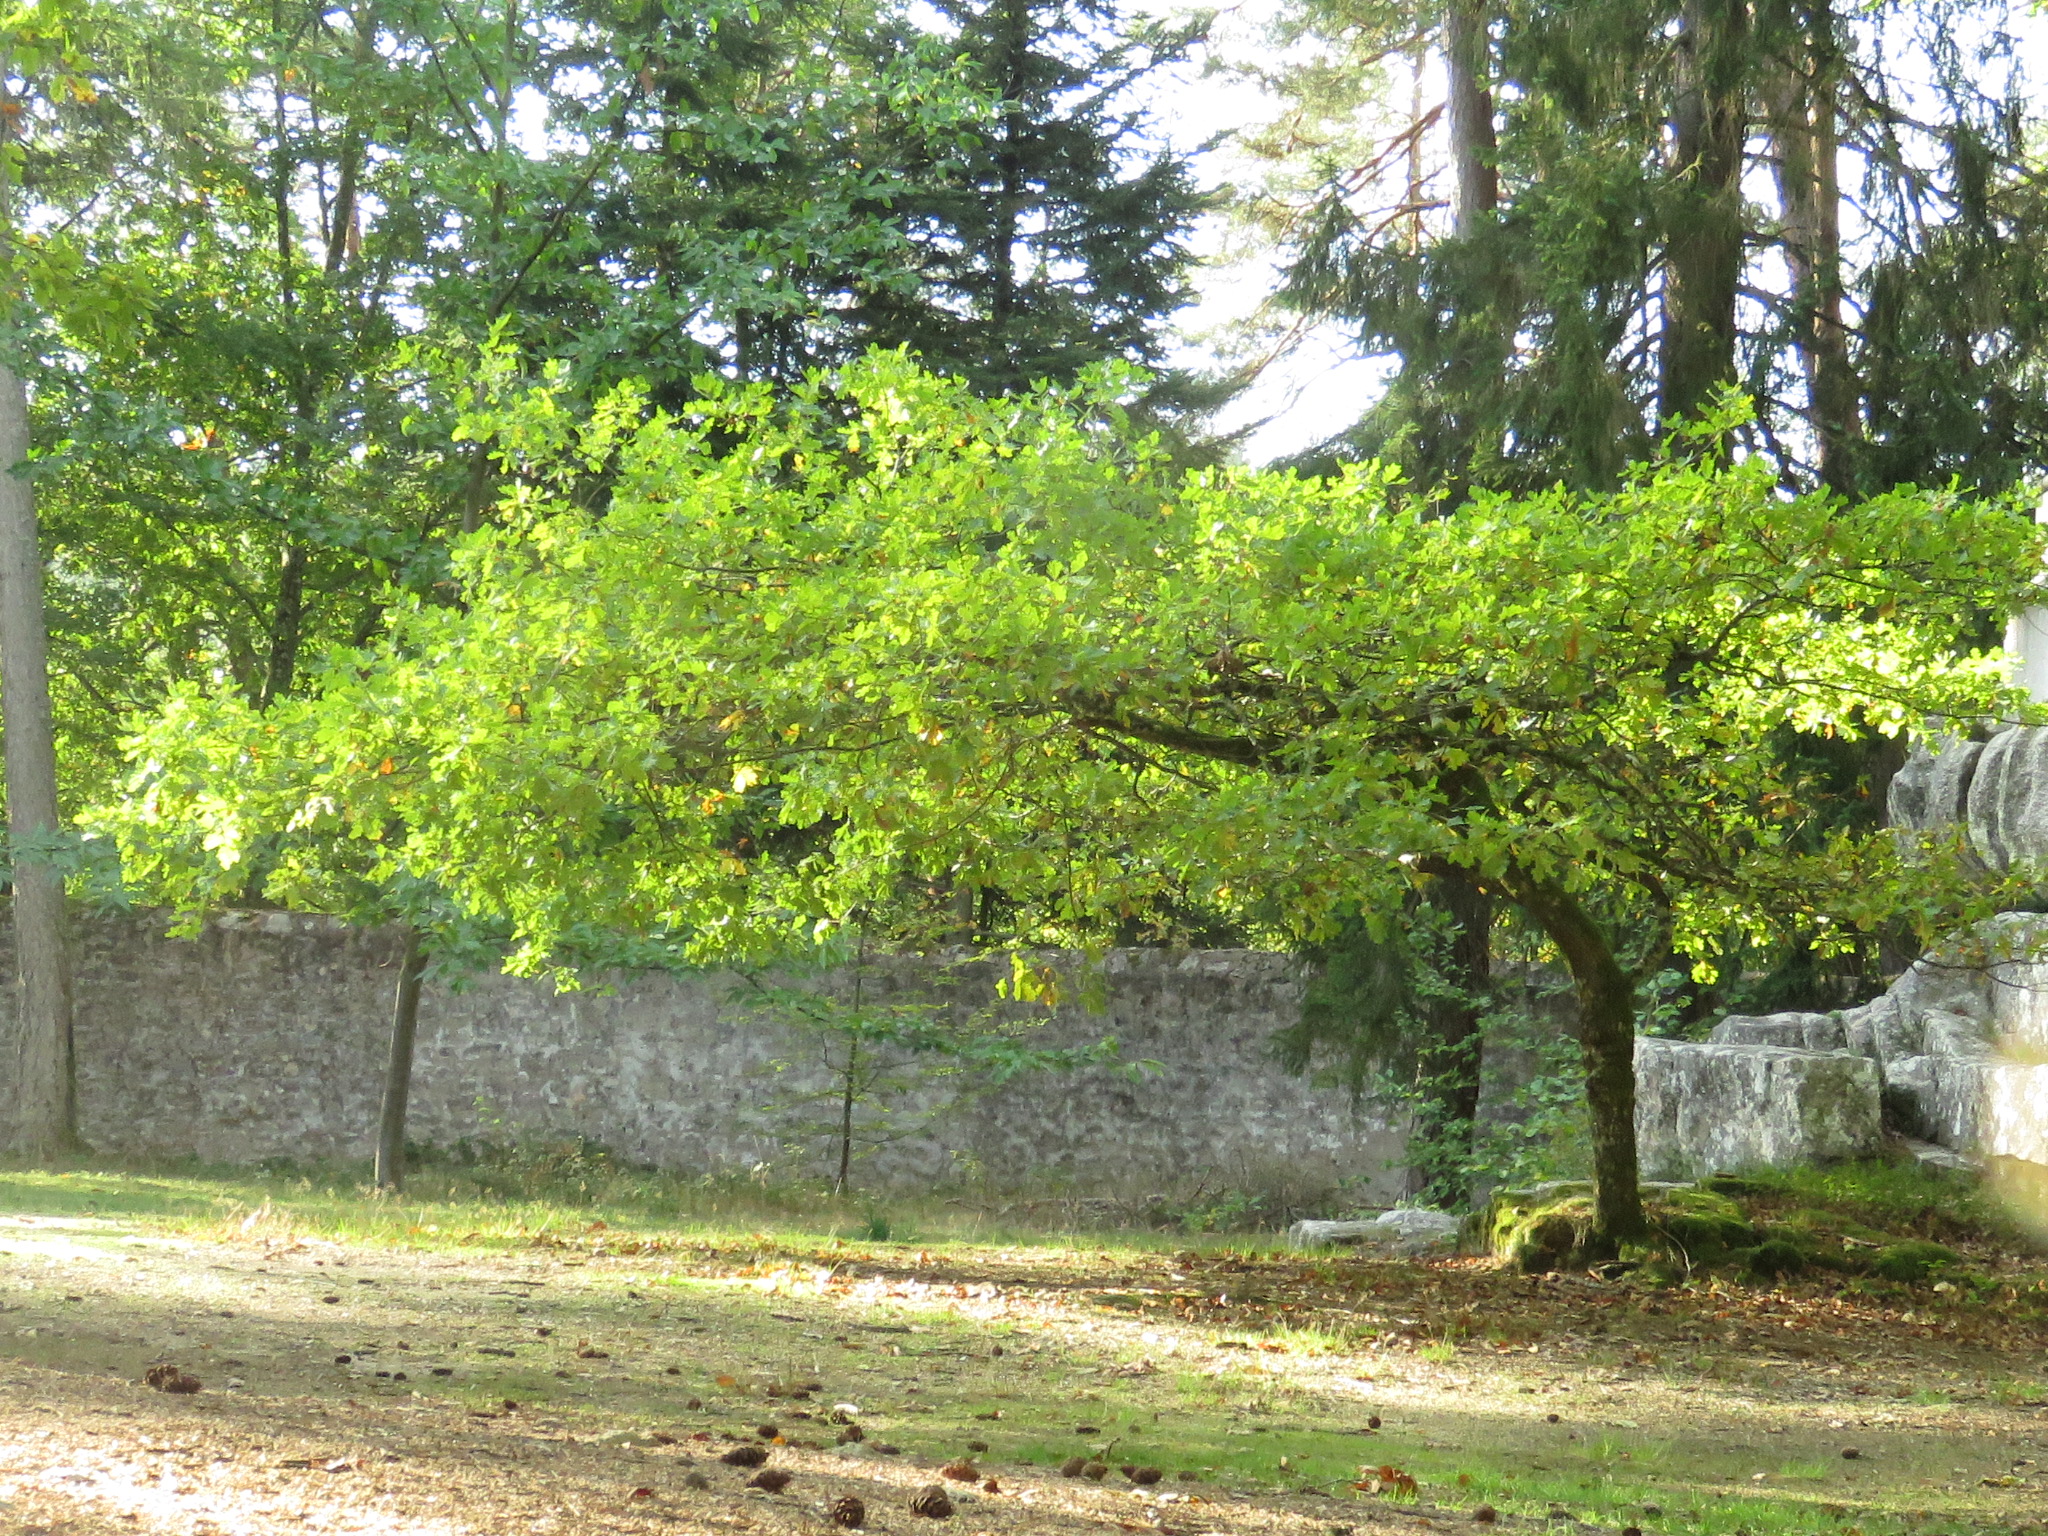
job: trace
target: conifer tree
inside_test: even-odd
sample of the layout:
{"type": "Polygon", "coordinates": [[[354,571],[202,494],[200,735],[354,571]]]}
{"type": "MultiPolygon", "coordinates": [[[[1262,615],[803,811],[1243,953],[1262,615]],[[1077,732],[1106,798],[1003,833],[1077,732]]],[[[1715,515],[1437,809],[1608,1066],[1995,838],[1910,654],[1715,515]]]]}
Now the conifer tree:
{"type": "Polygon", "coordinates": [[[965,144],[902,135],[896,153],[920,186],[897,206],[911,249],[915,283],[874,284],[847,316],[851,344],[909,345],[937,370],[959,374],[987,395],[1020,389],[1037,380],[1070,381],[1083,367],[1112,358],[1155,364],[1162,354],[1164,321],[1189,298],[1190,231],[1204,204],[1185,159],[1147,141],[1145,117],[1131,104],[1129,87],[1141,76],[1182,57],[1194,34],[1128,26],[1104,0],[936,0],[969,79],[997,105],[965,144]]]}
{"type": "Polygon", "coordinates": [[[2027,145],[2031,122],[2002,0],[1902,0],[1856,11],[1830,0],[1588,0],[1417,5],[1304,0],[1291,11],[1291,36],[1321,40],[1317,65],[1275,75],[1291,108],[1257,145],[1289,170],[1259,209],[1288,255],[1283,304],[1300,316],[1333,321],[1394,365],[1393,383],[1316,462],[1369,453],[1399,458],[1422,490],[1456,502],[1468,485],[1609,484],[1629,460],[1653,452],[1668,421],[1700,414],[1724,386],[1739,387],[1757,411],[1745,446],[1772,458],[1788,482],[1868,495],[1894,484],[1958,476],[1983,489],[2010,486],[2048,438],[2048,395],[2039,382],[2048,344],[2035,278],[2048,254],[2048,213],[2027,145]],[[1492,216],[1472,218],[1478,186],[1487,187],[1492,216]],[[1362,109],[1375,127],[1360,133],[1344,116],[1362,109]]]}

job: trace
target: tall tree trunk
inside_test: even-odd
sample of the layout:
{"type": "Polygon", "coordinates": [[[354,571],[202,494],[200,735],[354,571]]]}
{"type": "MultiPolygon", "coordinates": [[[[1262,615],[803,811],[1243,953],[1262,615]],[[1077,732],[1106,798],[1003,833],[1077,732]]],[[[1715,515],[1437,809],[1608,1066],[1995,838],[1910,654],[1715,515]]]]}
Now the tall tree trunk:
{"type": "MultiPolygon", "coordinates": [[[[292,689],[302,639],[304,619],[304,580],[308,556],[304,544],[295,538],[289,538],[282,557],[276,603],[273,611],[270,644],[259,707],[265,707],[292,689]]],[[[303,443],[299,445],[299,458],[305,458],[303,443]]]]}
{"type": "Polygon", "coordinates": [[[1741,173],[1747,128],[1748,14],[1746,0],[1686,0],[1678,42],[1678,95],[1672,116],[1673,180],[1665,223],[1659,410],[1665,419],[1696,415],[1715,388],[1735,377],[1735,308],[1743,254],[1741,173]]]}
{"type": "Polygon", "coordinates": [[[1448,113],[1451,157],[1454,175],[1453,233],[1456,238],[1470,238],[1498,205],[1499,191],[1493,97],[1489,87],[1489,6],[1468,0],[1449,0],[1445,14],[1445,53],[1448,82],[1448,113]]]}
{"type": "Polygon", "coordinates": [[[1595,1220],[1587,1257],[1613,1257],[1621,1243],[1644,1231],[1635,1127],[1635,1003],[1633,982],[1619,962],[1598,923],[1569,891],[1556,883],[1519,874],[1510,881],[1516,899],[1558,947],[1573,978],[1578,1006],[1581,1057],[1586,1079],[1595,1181],[1595,1220]]]}
{"type": "MultiPolygon", "coordinates": [[[[12,883],[18,977],[16,1024],[14,1133],[21,1152],[47,1160],[78,1145],[71,989],[62,872],[45,851],[61,831],[48,670],[43,568],[33,485],[22,473],[32,447],[25,382],[8,361],[0,361],[0,730],[4,730],[4,768],[9,831],[12,841],[12,883]]],[[[14,256],[15,215],[6,142],[19,113],[10,109],[0,127],[0,304],[11,310],[17,301],[14,256]]],[[[9,61],[0,52],[0,78],[9,61]]]]}
{"type": "Polygon", "coordinates": [[[394,998],[386,1078],[380,1115],[374,1177],[375,1187],[397,1191],[403,1184],[405,1135],[425,957],[419,931],[408,923],[394,998]]]}
{"type": "Polygon", "coordinates": [[[1022,100],[1027,83],[1032,20],[1026,0],[1003,0],[1001,59],[1003,97],[1010,105],[1003,118],[1001,147],[997,157],[999,184],[991,242],[991,287],[988,313],[996,348],[1010,362],[1009,328],[1017,307],[1016,250],[1023,204],[1023,143],[1028,126],[1022,100]]]}
{"type": "Polygon", "coordinates": [[[1513,271],[1500,257],[1499,243],[1486,241],[1499,201],[1490,29],[1493,6],[1480,0],[1449,0],[1444,13],[1444,52],[1447,72],[1450,151],[1454,182],[1451,260],[1463,267],[1446,359],[1444,397],[1448,405],[1446,472],[1437,493],[1445,509],[1459,506],[1470,491],[1468,472],[1473,455],[1498,431],[1498,402],[1505,361],[1513,352],[1519,305],[1513,271]]]}
{"type": "Polygon", "coordinates": [[[45,1161],[77,1145],[71,986],[66,942],[63,875],[46,850],[60,832],[52,712],[48,682],[42,563],[33,486],[20,472],[30,448],[26,387],[17,372],[0,365],[0,721],[4,721],[4,757],[9,831],[13,842],[12,883],[18,970],[15,1133],[22,1153],[45,1161]]]}
{"type": "Polygon", "coordinates": [[[1818,447],[1820,477],[1829,487],[1849,494],[1854,488],[1854,445],[1860,437],[1860,386],[1850,362],[1844,321],[1838,172],[1840,55],[1837,25],[1829,0],[1818,0],[1813,5],[1793,8],[1772,95],[1770,125],[1775,145],[1784,250],[1792,282],[1792,323],[1808,391],[1809,419],[1818,447]]]}
{"type": "Polygon", "coordinates": [[[1483,1052],[1482,1023],[1491,987],[1490,946],[1493,904],[1485,893],[1463,879],[1442,876],[1431,884],[1427,900],[1454,921],[1450,946],[1441,966],[1448,994],[1426,999],[1421,1010],[1429,1030],[1418,1064],[1423,1094],[1417,1111],[1417,1139],[1421,1150],[1412,1167],[1420,1196],[1429,1204],[1444,1207],[1463,1206],[1469,1194],[1470,1163],[1482,1084],[1483,1052]]]}

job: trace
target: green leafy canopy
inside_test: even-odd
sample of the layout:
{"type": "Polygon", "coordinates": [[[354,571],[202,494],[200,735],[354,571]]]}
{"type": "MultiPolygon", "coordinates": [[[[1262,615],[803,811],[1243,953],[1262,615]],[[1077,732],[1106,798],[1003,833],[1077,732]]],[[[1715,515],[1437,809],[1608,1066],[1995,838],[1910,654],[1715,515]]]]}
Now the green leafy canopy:
{"type": "Polygon", "coordinates": [[[662,936],[690,960],[761,959],[824,942],[913,871],[1003,889],[1048,939],[1080,939],[1166,895],[1283,911],[1306,932],[1347,903],[1380,910],[1423,869],[1454,869],[1522,898],[1627,906],[1665,936],[1720,935],[1796,909],[1825,931],[1914,912],[1930,927],[1977,899],[1939,863],[1908,865],[1892,840],[1813,832],[1803,782],[1768,740],[1780,725],[1818,733],[2023,711],[1993,652],[1959,652],[1954,638],[2028,602],[2043,539],[2011,506],[1902,489],[1855,505],[1784,493],[1764,465],[1646,467],[1611,494],[1483,495],[1449,519],[1390,507],[1390,473],[1366,464],[1327,482],[1242,470],[1180,473],[1120,422],[1125,374],[993,401],[880,353],[779,402],[763,388],[702,381],[702,398],[675,415],[649,412],[630,388],[579,418],[556,391],[509,392],[467,430],[499,445],[513,491],[455,557],[464,603],[402,606],[380,644],[330,653],[310,694],[257,711],[241,696],[186,687],[135,736],[132,792],[108,812],[135,878],[186,906],[241,888],[258,849],[281,900],[345,854],[375,877],[428,876],[469,912],[509,923],[519,970],[560,967],[579,927],[662,936]]]}

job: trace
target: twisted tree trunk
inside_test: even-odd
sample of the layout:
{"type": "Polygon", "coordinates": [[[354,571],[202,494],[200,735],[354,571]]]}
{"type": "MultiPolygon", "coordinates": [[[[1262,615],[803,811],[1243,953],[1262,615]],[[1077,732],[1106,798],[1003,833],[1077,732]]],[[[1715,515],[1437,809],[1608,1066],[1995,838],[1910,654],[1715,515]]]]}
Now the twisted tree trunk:
{"type": "Polygon", "coordinates": [[[1598,923],[1571,892],[1555,882],[1522,876],[1512,880],[1515,897],[1558,947],[1573,978],[1578,1003],[1581,1058],[1585,1072],[1594,1168],[1595,1218],[1586,1257],[1614,1257],[1621,1243],[1641,1234],[1645,1227],[1635,1128],[1635,987],[1598,923]]]}

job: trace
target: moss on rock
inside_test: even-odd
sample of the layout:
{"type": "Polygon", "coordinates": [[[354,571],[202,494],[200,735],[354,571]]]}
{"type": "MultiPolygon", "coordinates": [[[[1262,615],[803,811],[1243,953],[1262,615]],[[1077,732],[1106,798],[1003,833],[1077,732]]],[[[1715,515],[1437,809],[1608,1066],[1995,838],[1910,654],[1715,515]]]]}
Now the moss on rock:
{"type": "Polygon", "coordinates": [[[1870,1264],[1871,1272],[1884,1279],[1903,1284],[1922,1284],[1938,1272],[1958,1262],[1960,1257],[1955,1251],[1940,1244],[1926,1241],[1909,1241],[1884,1248],[1875,1255],[1870,1264]]]}
{"type": "Polygon", "coordinates": [[[1803,1273],[1808,1265],[1808,1258],[1800,1246],[1784,1238],[1769,1238],[1749,1252],[1744,1268],[1747,1275],[1754,1279],[1771,1280],[1803,1273]]]}
{"type": "MultiPolygon", "coordinates": [[[[1557,1183],[1526,1190],[1497,1192],[1486,1212],[1483,1233],[1488,1251],[1528,1274],[1581,1267],[1587,1260],[1586,1245],[1594,1223],[1594,1197],[1590,1183],[1557,1183]]],[[[1628,1257],[1673,1259],[1684,1269],[1726,1262],[1732,1250],[1756,1245],[1758,1234],[1739,1206],[1726,1196],[1692,1188],[1653,1187],[1642,1191],[1648,1230],[1646,1241],[1631,1245],[1628,1257]]]]}

